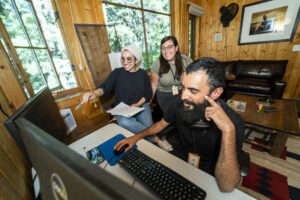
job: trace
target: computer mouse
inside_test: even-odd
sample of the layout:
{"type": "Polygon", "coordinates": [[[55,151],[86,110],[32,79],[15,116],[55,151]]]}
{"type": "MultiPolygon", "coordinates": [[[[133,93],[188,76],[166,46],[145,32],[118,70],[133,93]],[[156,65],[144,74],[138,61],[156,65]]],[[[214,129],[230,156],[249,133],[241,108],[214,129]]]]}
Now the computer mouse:
{"type": "Polygon", "coordinates": [[[119,155],[123,153],[125,149],[130,145],[128,144],[123,145],[119,150],[114,150],[114,154],[118,156],[119,155]]]}

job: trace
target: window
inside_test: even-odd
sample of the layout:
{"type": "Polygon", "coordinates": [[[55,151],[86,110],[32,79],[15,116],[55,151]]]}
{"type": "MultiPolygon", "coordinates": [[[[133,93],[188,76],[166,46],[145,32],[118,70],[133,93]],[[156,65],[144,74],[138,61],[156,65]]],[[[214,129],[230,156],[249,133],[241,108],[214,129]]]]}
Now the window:
{"type": "Polygon", "coordinates": [[[160,56],[160,42],[162,38],[171,34],[171,25],[170,4],[169,0],[108,0],[103,2],[103,8],[105,16],[106,24],[112,26],[107,26],[110,44],[112,52],[119,52],[118,44],[119,42],[121,47],[128,45],[136,45],[139,49],[143,51],[143,66],[145,70],[151,67],[153,62],[160,56]]]}
{"type": "Polygon", "coordinates": [[[189,54],[190,58],[195,59],[195,29],[196,17],[194,15],[190,15],[189,20],[189,54]]]}
{"type": "MultiPolygon", "coordinates": [[[[34,93],[38,92],[38,91],[47,85],[53,92],[70,89],[78,87],[75,75],[70,64],[59,28],[55,18],[54,12],[52,7],[51,0],[1,0],[0,5],[0,16],[7,32],[22,64],[31,85],[34,93]]],[[[19,75],[22,85],[23,83],[22,77],[19,75]]],[[[18,74],[20,74],[17,69],[18,74]]]]}

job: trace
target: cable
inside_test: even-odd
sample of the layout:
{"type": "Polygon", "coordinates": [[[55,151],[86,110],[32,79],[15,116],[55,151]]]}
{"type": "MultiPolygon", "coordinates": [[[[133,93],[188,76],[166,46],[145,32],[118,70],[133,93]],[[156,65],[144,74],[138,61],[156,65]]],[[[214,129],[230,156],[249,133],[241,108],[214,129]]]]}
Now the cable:
{"type": "Polygon", "coordinates": [[[107,160],[107,163],[104,168],[105,169],[109,163],[116,155],[114,154],[109,160],[108,162],[107,160]]]}
{"type": "MultiPolygon", "coordinates": [[[[228,61],[228,53],[227,52],[228,48],[227,44],[228,32],[226,27],[225,30],[225,34],[226,32],[225,38],[226,36],[225,41],[225,49],[226,61],[228,61]]],[[[228,28],[229,28],[229,27],[228,26],[228,28]]]]}
{"type": "MultiPolygon", "coordinates": [[[[73,28],[74,38],[75,40],[77,51],[79,59],[79,65],[81,70],[83,71],[84,75],[85,78],[89,88],[90,92],[92,92],[92,89],[90,84],[87,78],[87,76],[85,70],[83,68],[81,60],[80,51],[78,43],[78,39],[80,38],[76,39],[76,34],[74,26],[73,28]]],[[[71,5],[70,0],[68,1],[69,3],[70,12],[71,16],[72,24],[75,25],[74,23],[73,12],[72,14],[72,9],[71,5]]],[[[97,105],[95,101],[94,99],[94,106],[96,109],[97,105]]]]}
{"type": "Polygon", "coordinates": [[[0,109],[4,115],[8,118],[9,118],[9,116],[4,110],[1,105],[0,103],[0,109]]]}

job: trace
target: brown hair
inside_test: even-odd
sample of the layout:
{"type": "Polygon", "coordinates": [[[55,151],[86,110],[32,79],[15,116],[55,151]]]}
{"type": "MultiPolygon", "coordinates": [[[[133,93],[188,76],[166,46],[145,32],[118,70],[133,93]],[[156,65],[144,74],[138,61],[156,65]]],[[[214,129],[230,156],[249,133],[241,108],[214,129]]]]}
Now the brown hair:
{"type": "MultiPolygon", "coordinates": [[[[178,44],[176,37],[172,36],[165,36],[161,41],[161,48],[166,41],[171,40],[173,41],[175,47],[177,47],[178,45],[178,50],[175,55],[175,59],[176,73],[175,71],[176,79],[179,80],[180,80],[181,76],[182,75],[184,70],[183,69],[184,66],[183,65],[182,59],[180,51],[178,44]]],[[[162,74],[168,73],[171,67],[170,66],[168,62],[163,56],[161,50],[160,58],[159,56],[160,63],[160,67],[158,73],[159,76],[161,77],[162,74]]]]}

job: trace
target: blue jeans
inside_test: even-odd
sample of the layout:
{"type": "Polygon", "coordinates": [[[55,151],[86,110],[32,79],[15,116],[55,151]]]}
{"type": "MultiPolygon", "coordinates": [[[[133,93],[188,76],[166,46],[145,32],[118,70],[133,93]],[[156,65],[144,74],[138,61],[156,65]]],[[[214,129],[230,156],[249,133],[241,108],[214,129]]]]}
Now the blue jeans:
{"type": "MultiPolygon", "coordinates": [[[[144,130],[153,124],[152,116],[150,108],[148,104],[146,103],[144,103],[141,107],[145,109],[140,113],[136,115],[131,117],[127,117],[119,115],[116,115],[116,119],[117,119],[119,125],[124,128],[135,134],[136,134],[144,130]]],[[[149,136],[144,138],[147,140],[153,143],[155,136],[149,136]]]]}

